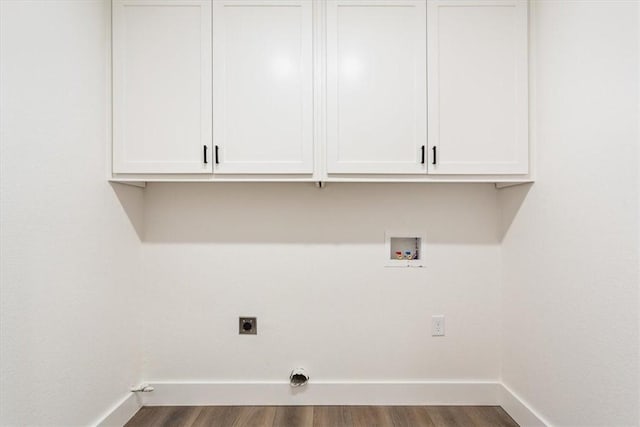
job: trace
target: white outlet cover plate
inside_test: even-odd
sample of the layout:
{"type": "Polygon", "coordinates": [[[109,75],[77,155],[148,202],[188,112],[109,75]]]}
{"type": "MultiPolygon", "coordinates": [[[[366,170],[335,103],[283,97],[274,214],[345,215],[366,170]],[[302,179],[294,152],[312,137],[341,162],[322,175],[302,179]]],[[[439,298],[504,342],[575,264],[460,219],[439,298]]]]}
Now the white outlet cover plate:
{"type": "Polygon", "coordinates": [[[432,318],[432,336],[444,336],[445,334],[445,319],[444,315],[433,315],[432,318]]]}

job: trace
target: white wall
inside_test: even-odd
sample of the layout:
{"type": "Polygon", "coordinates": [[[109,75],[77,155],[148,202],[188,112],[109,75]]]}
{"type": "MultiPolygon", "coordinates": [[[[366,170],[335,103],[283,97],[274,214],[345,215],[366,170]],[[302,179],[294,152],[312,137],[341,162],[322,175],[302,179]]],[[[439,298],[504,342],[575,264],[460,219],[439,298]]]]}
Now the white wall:
{"type": "Polygon", "coordinates": [[[2,116],[1,211],[2,290],[0,424],[77,425],[91,423],[126,395],[127,388],[142,378],[150,380],[285,380],[291,368],[305,365],[316,380],[495,380],[499,373],[499,330],[490,326],[499,323],[499,258],[496,193],[492,185],[374,185],[338,184],[320,190],[309,184],[152,184],[145,190],[105,183],[108,124],[108,38],[109,2],[97,1],[1,1],[2,116]],[[407,230],[427,233],[426,269],[385,269],[384,230],[407,230]],[[256,315],[259,319],[258,337],[237,336],[237,316],[256,315]],[[431,338],[429,329],[431,314],[447,315],[447,337],[431,338]]]}
{"type": "Polygon", "coordinates": [[[145,191],[144,271],[146,287],[144,346],[147,351],[143,377],[152,381],[220,380],[285,381],[291,368],[304,365],[316,381],[390,380],[497,380],[499,373],[499,257],[496,192],[492,185],[332,184],[321,190],[310,184],[150,184],[145,191]],[[426,269],[384,269],[384,230],[413,230],[426,233],[426,269]],[[258,316],[258,336],[238,336],[239,315],[258,316]],[[447,337],[430,337],[431,314],[446,314],[447,337]]]}
{"type": "Polygon", "coordinates": [[[640,71],[638,67],[638,2],[590,1],[539,1],[532,4],[536,22],[533,41],[536,47],[534,110],[538,165],[538,180],[529,190],[519,187],[502,190],[499,197],[503,215],[502,263],[503,267],[503,325],[502,378],[505,384],[518,394],[554,426],[613,426],[638,425],[638,357],[638,234],[638,164],[638,101],[640,71]]]}
{"type": "Polygon", "coordinates": [[[133,187],[114,189],[106,182],[106,143],[108,136],[108,94],[107,53],[109,9],[105,1],[1,1],[0,5],[1,161],[0,247],[1,255],[0,357],[1,361],[0,425],[87,425],[127,395],[128,387],[140,378],[139,331],[139,305],[141,244],[134,227],[142,218],[142,191],[133,187]]]}
{"type": "Polygon", "coordinates": [[[151,184],[146,190],[106,184],[105,171],[108,129],[108,1],[0,2],[1,123],[0,182],[1,377],[0,424],[80,425],[92,422],[127,394],[126,388],[142,378],[155,381],[284,380],[292,366],[306,366],[315,380],[494,380],[499,377],[554,425],[635,425],[638,420],[638,128],[638,4],[633,2],[536,2],[535,128],[538,145],[538,183],[496,191],[489,185],[334,184],[320,190],[306,184],[151,184]],[[383,269],[384,230],[421,230],[427,235],[426,269],[383,269]],[[259,319],[259,336],[237,336],[237,316],[256,315],[259,319]],[[447,337],[433,339],[428,331],[431,314],[446,314],[447,337]]]}

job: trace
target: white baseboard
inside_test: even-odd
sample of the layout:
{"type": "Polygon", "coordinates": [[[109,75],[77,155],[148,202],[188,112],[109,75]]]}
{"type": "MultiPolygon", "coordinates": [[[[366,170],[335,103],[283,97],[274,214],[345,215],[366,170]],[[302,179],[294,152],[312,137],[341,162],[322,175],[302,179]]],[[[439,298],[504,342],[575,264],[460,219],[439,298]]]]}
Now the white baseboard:
{"type": "Polygon", "coordinates": [[[154,387],[154,391],[149,393],[130,394],[96,424],[100,427],[123,426],[142,406],[255,405],[499,405],[522,427],[542,427],[551,425],[506,385],[496,382],[469,381],[415,382],[313,382],[302,388],[291,388],[287,382],[175,382],[149,381],[144,383],[154,387]]]}
{"type": "Polygon", "coordinates": [[[140,398],[133,393],[128,393],[126,397],[117,404],[100,419],[95,425],[99,427],[121,427],[125,425],[142,406],[140,398]]]}
{"type": "Polygon", "coordinates": [[[245,383],[233,382],[185,383],[149,381],[145,382],[155,388],[152,393],[140,393],[143,405],[150,406],[183,405],[191,406],[200,405],[497,405],[502,385],[496,382],[313,382],[304,387],[293,388],[286,382],[261,382],[245,383]]]}
{"type": "Polygon", "coordinates": [[[551,427],[551,424],[545,420],[514,392],[504,384],[500,384],[499,405],[522,427],[551,427]]]}

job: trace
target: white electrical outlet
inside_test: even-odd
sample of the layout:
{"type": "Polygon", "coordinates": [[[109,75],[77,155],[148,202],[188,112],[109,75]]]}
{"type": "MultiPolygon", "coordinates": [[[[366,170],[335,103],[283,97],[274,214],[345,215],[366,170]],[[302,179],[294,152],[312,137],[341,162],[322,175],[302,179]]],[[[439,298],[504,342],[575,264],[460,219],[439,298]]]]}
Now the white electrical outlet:
{"type": "Polygon", "coordinates": [[[433,315],[432,318],[432,336],[444,336],[445,334],[445,319],[444,315],[433,315]]]}

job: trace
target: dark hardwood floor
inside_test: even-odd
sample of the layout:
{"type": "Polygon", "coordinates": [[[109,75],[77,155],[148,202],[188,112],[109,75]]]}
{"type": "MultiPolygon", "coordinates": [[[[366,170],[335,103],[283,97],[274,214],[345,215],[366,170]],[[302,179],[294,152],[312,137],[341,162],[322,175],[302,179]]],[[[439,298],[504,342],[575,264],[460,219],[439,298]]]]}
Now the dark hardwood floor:
{"type": "Polygon", "coordinates": [[[126,427],[168,426],[175,427],[334,427],[513,427],[518,427],[517,423],[499,406],[201,406],[175,406],[171,407],[144,407],[127,423],[126,427]]]}

